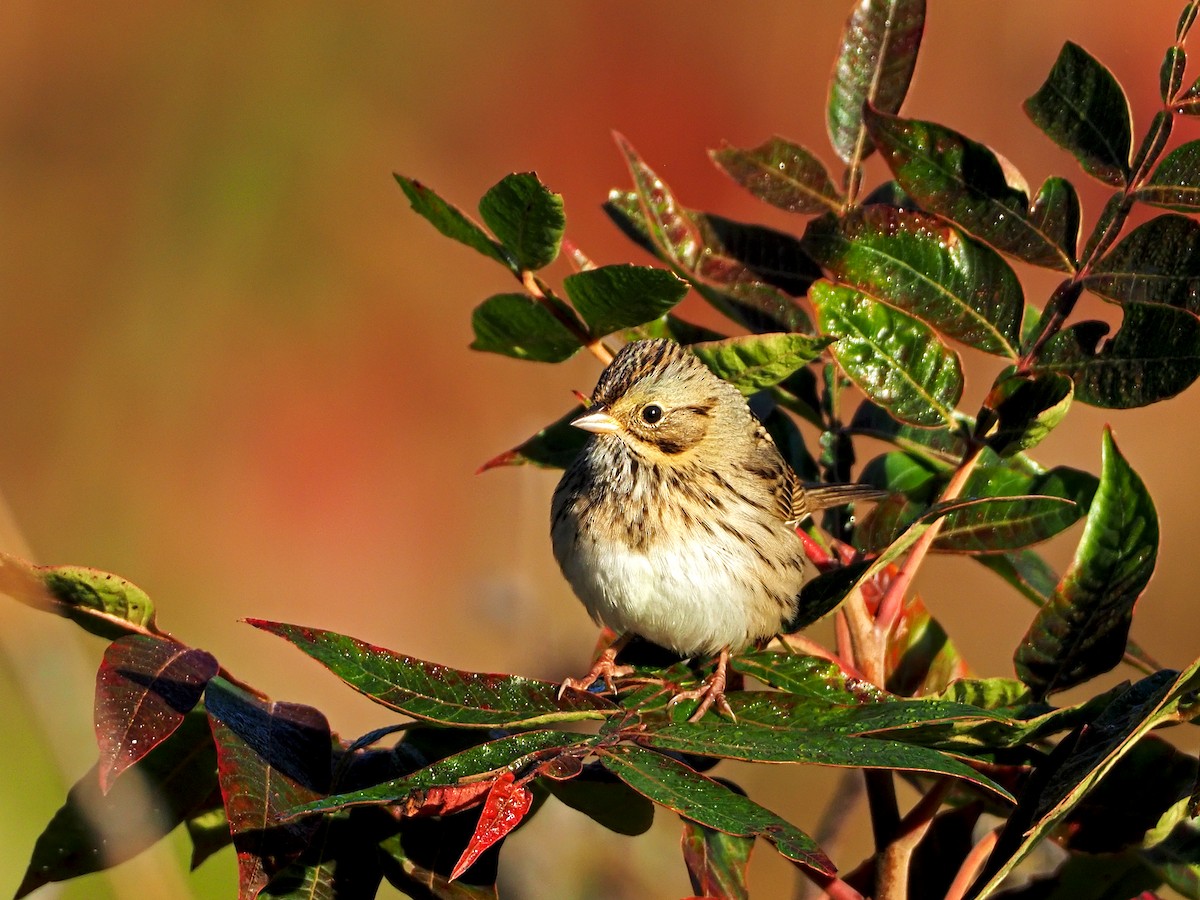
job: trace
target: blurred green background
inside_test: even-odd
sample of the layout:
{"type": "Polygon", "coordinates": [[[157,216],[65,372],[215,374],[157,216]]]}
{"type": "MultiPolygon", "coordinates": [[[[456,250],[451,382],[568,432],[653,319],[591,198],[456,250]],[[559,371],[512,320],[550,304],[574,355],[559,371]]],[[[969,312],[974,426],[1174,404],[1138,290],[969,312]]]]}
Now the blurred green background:
{"type": "MultiPolygon", "coordinates": [[[[711,167],[704,153],[724,140],[748,147],[776,132],[806,144],[832,165],[822,122],[827,80],[847,3],[759,3],[247,4],[88,5],[67,0],[0,7],[0,373],[0,489],[13,514],[0,547],[44,562],[93,565],[129,577],[156,598],[162,625],[275,697],[320,706],[339,732],[352,736],[392,720],[283,643],[237,622],[248,615],[331,628],[450,665],[559,679],[584,667],[596,633],[553,566],[546,530],[554,474],[524,468],[473,476],[474,468],[566,410],[572,388],[590,390],[599,368],[587,354],[554,369],[470,353],[469,313],[486,295],[515,288],[500,267],[440,236],[409,210],[390,173],[414,175],[465,209],[506,172],[533,169],[567,200],[568,234],[596,262],[645,261],[599,210],[608,188],[628,183],[609,131],[619,128],[688,205],[797,231],[804,223],[760,204],[711,167]]],[[[1107,197],[1019,111],[1069,37],[1109,64],[1129,91],[1138,130],[1158,108],[1157,71],[1182,2],[1153,0],[1131,9],[1117,0],[1049,3],[934,3],[906,114],[939,120],[1000,149],[1035,186],[1051,173],[1077,181],[1089,222],[1107,197]]],[[[8,774],[0,780],[0,895],[15,890],[37,834],[93,759],[90,688],[103,645],[60,620],[0,602],[0,691],[8,774]]],[[[1158,574],[1140,609],[1134,635],[1166,665],[1181,666],[1198,651],[1188,542],[1199,529],[1192,471],[1200,395],[1195,391],[1156,410],[1110,413],[1078,408],[1038,457],[1097,470],[1101,423],[1112,421],[1123,451],[1157,496],[1164,538],[1158,574]]],[[[501,874],[513,897],[674,897],[688,893],[674,823],[663,815],[650,838],[618,838],[553,803],[511,842],[501,874]]],[[[1010,656],[1033,611],[969,561],[934,559],[918,587],[981,674],[1011,674],[1010,656]]],[[[227,897],[235,888],[235,861],[228,850],[187,876],[184,840],[39,897],[227,897]]],[[[813,830],[833,782],[819,770],[781,769],[751,773],[728,768],[781,813],[813,830]]],[[[763,848],[751,875],[762,896],[787,896],[790,870],[763,848]]],[[[964,405],[978,404],[997,365],[975,359],[964,405]]],[[[1021,268],[1030,300],[1040,304],[1055,280],[1021,268]]],[[[1078,527],[1050,552],[1060,564],[1069,558],[1078,527]]],[[[851,867],[863,846],[852,841],[834,857],[851,867]]],[[[1177,124],[1175,141],[1199,137],[1193,120],[1177,124]]],[[[701,319],[708,313],[690,297],[684,311],[701,319]]]]}

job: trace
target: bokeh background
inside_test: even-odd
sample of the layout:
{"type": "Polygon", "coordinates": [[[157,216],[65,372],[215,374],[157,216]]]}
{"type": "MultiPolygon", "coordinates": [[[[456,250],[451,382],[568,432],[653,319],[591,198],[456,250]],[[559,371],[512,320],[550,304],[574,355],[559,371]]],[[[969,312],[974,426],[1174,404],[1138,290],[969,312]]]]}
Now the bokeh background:
{"type": "MultiPolygon", "coordinates": [[[[689,205],[797,231],[804,222],[759,204],[711,166],[704,152],[725,140],[748,147],[777,132],[806,144],[832,165],[822,122],[827,78],[847,7],[844,2],[484,4],[92,4],[12,2],[0,6],[0,488],[12,514],[0,548],[46,562],[87,564],[127,576],[156,598],[162,625],[276,698],[317,704],[342,734],[355,735],[392,719],[281,642],[237,622],[249,615],[331,628],[450,665],[559,679],[584,667],[596,633],[554,568],[545,527],[555,474],[525,468],[473,475],[478,465],[565,411],[572,387],[589,391],[599,369],[587,354],[556,368],[471,353],[469,313],[485,296],[515,287],[499,267],[438,235],[409,209],[390,173],[412,174],[467,210],[504,173],[533,169],[567,200],[568,234],[596,262],[645,261],[599,210],[608,189],[628,182],[609,132],[619,128],[689,205]]],[[[1062,0],[1052,3],[931,3],[924,48],[905,113],[946,123],[1002,150],[1032,183],[1063,173],[1079,184],[1089,222],[1107,196],[1020,113],[1068,37],[1107,62],[1128,90],[1139,135],[1158,106],[1157,74],[1181,1],[1062,0]]],[[[6,738],[0,792],[0,894],[15,890],[37,834],[96,755],[90,729],[91,683],[103,646],[60,620],[0,601],[0,702],[6,738]]],[[[1158,500],[1164,538],[1157,577],[1140,607],[1134,635],[1167,665],[1182,666],[1200,649],[1193,598],[1198,392],[1151,410],[1112,413],[1079,408],[1038,454],[1043,461],[1098,469],[1100,426],[1106,421],[1158,500]]],[[[674,897],[689,893],[669,816],[646,839],[619,838],[554,804],[511,841],[502,875],[511,897],[674,897]]],[[[937,558],[924,570],[918,587],[981,674],[1011,674],[1011,652],[1033,613],[1014,593],[967,561],[937,558]]],[[[234,889],[234,858],[228,850],[186,876],[187,842],[176,839],[113,872],[41,891],[41,897],[224,897],[234,889]]],[[[802,827],[814,829],[834,782],[818,770],[729,771],[802,827]]],[[[788,896],[791,873],[763,847],[751,872],[761,896],[788,896]]],[[[965,406],[982,398],[996,364],[975,362],[965,406]]],[[[1041,304],[1054,280],[1022,268],[1030,300],[1041,304]]],[[[1049,550],[1060,565],[1068,559],[1079,527],[1049,550]]],[[[849,868],[861,850],[852,837],[835,858],[849,868]]],[[[709,314],[691,297],[683,311],[703,320],[709,314]]],[[[1174,140],[1199,136],[1185,121],[1174,140]]]]}

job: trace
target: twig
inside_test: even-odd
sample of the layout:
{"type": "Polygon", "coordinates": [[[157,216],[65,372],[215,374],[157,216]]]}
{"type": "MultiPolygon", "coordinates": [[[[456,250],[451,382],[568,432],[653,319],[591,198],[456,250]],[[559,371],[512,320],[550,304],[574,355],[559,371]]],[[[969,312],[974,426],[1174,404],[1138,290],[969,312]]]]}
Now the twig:
{"type": "Polygon", "coordinates": [[[975,880],[998,840],[999,825],[974,845],[964,860],[945,896],[945,900],[961,900],[975,880]]]}
{"type": "Polygon", "coordinates": [[[521,277],[522,283],[528,292],[590,352],[605,366],[612,362],[613,354],[600,340],[594,337],[585,329],[581,328],[579,324],[573,317],[565,315],[559,307],[551,301],[541,283],[532,270],[524,270],[521,277]]]}
{"type": "Polygon", "coordinates": [[[923,796],[901,823],[897,836],[889,844],[880,856],[880,865],[877,875],[877,890],[879,900],[904,900],[908,895],[909,872],[913,854],[930,827],[937,811],[950,787],[949,779],[944,779],[923,796]]]}
{"type": "MultiPolygon", "coordinates": [[[[851,813],[863,794],[863,783],[854,770],[845,770],[841,774],[834,791],[813,833],[814,840],[830,857],[837,856],[835,851],[851,813]]],[[[811,893],[810,888],[815,887],[811,881],[798,879],[793,900],[807,900],[811,893]]]]}

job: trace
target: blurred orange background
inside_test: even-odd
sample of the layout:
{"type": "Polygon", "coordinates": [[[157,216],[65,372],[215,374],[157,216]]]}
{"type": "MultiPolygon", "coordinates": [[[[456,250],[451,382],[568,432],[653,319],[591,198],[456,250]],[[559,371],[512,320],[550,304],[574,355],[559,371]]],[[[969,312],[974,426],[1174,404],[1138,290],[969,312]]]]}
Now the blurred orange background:
{"type": "MultiPolygon", "coordinates": [[[[827,81],[847,4],[541,3],[518,0],[501,4],[174,4],[95,8],[77,2],[6,4],[0,11],[0,289],[5,311],[0,336],[0,487],[15,521],[0,549],[117,572],[145,588],[158,604],[161,625],[276,698],[316,704],[350,737],[393,720],[283,643],[237,622],[246,615],[330,628],[453,666],[559,679],[584,667],[596,633],[553,565],[546,528],[555,474],[527,468],[473,475],[481,463],[568,409],[571,389],[590,390],[599,368],[586,353],[557,368],[469,352],[471,309],[489,294],[517,289],[497,265],[441,236],[411,211],[390,173],[411,174],[466,210],[506,172],[532,170],[566,198],[569,237],[596,262],[647,261],[599,210],[609,188],[629,181],[609,132],[620,129],[687,205],[799,232],[805,221],[768,208],[719,174],[704,154],[724,141],[750,147],[776,132],[810,146],[832,167],[823,114],[827,81]]],[[[1076,40],[1109,66],[1129,91],[1138,138],[1158,107],[1157,72],[1183,2],[1154,0],[1136,8],[1115,0],[1033,4],[933,3],[906,114],[941,121],[1001,150],[1034,185],[1062,173],[1079,186],[1089,224],[1108,194],[1027,122],[1019,106],[1040,85],[1064,40],[1076,40]]],[[[36,836],[93,758],[90,690],[103,645],[60,620],[0,601],[0,703],[6,725],[8,778],[0,779],[0,894],[16,889],[36,836]]],[[[1188,542],[1199,530],[1192,471],[1200,395],[1195,389],[1164,407],[1124,413],[1078,408],[1036,456],[1097,471],[1102,423],[1113,423],[1121,448],[1157,497],[1163,534],[1158,575],[1140,606],[1134,636],[1167,666],[1184,666],[1198,651],[1188,542]]],[[[510,897],[677,897],[689,891],[668,815],[647,839],[619,838],[554,804],[512,841],[501,873],[510,897]]],[[[1011,653],[1033,614],[1026,602],[970,561],[939,558],[927,565],[918,587],[980,675],[1011,675],[1011,653]]],[[[187,842],[176,837],[155,854],[37,896],[229,896],[236,879],[229,850],[186,876],[187,842]]],[[[729,770],[800,827],[814,829],[832,784],[821,772],[729,770]]],[[[787,896],[789,868],[761,847],[750,877],[769,896],[787,896]]],[[[975,359],[964,408],[975,409],[999,364],[975,359]]],[[[1022,268],[1028,299],[1040,306],[1056,279],[1022,268]]],[[[1078,526],[1050,554],[1062,566],[1078,537],[1078,526]]],[[[1194,120],[1179,120],[1173,143],[1199,136],[1194,120]]],[[[834,859],[849,869],[863,848],[853,844],[834,859]]],[[[709,316],[693,297],[684,314],[709,316]]]]}

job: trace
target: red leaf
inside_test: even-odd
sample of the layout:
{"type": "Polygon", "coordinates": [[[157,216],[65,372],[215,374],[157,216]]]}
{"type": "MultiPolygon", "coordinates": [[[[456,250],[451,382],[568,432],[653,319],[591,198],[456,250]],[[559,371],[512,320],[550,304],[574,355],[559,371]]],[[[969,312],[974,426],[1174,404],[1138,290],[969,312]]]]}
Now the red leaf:
{"type": "Polygon", "coordinates": [[[215,658],[206,652],[168,640],[147,635],[129,635],[110,643],[97,673],[94,715],[96,736],[100,754],[99,779],[101,790],[107,793],[116,777],[136,763],[173,733],[200,698],[207,683],[220,668],[215,658]]]}
{"type": "Polygon", "coordinates": [[[491,786],[485,780],[461,785],[445,786],[437,786],[413,792],[403,800],[402,811],[404,815],[417,817],[424,816],[441,816],[463,811],[478,804],[483,796],[489,792],[491,786]]]}
{"type": "Polygon", "coordinates": [[[531,807],[533,799],[532,793],[526,786],[515,784],[515,777],[512,771],[506,771],[492,782],[480,818],[470,842],[452,871],[449,880],[454,881],[465,872],[484,851],[508,834],[520,823],[531,807]]]}

